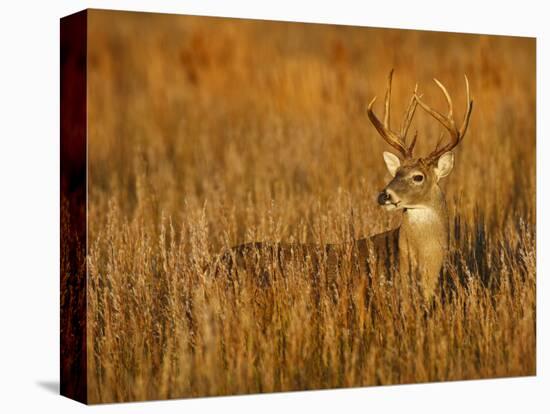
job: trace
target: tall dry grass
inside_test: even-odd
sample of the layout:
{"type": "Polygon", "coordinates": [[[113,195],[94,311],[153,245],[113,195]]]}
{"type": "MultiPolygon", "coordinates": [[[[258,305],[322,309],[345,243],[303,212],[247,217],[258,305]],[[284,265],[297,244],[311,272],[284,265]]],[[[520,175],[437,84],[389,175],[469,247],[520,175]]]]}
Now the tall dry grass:
{"type": "MultiPolygon", "coordinates": [[[[89,26],[89,174],[88,377],[90,402],[104,402],[528,375],[535,374],[535,44],[529,39],[315,25],[92,11],[89,26]],[[381,212],[374,203],[377,192],[388,180],[380,153],[387,148],[367,120],[364,108],[373,95],[382,95],[388,70],[396,68],[393,99],[396,120],[404,110],[415,82],[434,107],[445,103],[430,79],[435,75],[451,89],[457,109],[465,105],[462,73],[468,73],[475,102],[469,133],[457,153],[455,170],[444,184],[451,216],[451,252],[433,309],[427,311],[421,301],[405,297],[390,283],[372,286],[372,301],[365,301],[367,278],[354,276],[344,256],[342,270],[336,280],[312,276],[305,262],[287,263],[268,289],[258,289],[252,278],[233,283],[227,278],[212,278],[203,270],[223,248],[249,241],[341,243],[398,226],[400,215],[381,212]]],[[[420,111],[413,126],[419,130],[419,153],[424,153],[435,144],[440,128],[420,111]]]]}

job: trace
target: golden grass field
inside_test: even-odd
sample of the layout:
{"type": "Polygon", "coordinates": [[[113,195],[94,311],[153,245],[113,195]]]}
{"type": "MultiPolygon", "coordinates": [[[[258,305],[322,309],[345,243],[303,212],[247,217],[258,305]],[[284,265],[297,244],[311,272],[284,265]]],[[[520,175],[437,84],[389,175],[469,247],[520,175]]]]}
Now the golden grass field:
{"type": "MultiPolygon", "coordinates": [[[[534,39],[245,20],[91,11],[89,24],[88,109],[89,113],[88,292],[88,401],[107,402],[534,375],[536,366],[536,312],[535,45],[534,39]],[[430,78],[437,77],[450,89],[459,118],[465,106],[463,73],[469,76],[474,106],[469,132],[456,153],[456,168],[443,184],[450,212],[451,254],[442,274],[441,291],[429,312],[420,301],[404,300],[394,285],[371,285],[373,301],[365,302],[367,279],[342,270],[337,280],[313,279],[305,263],[293,263],[266,289],[260,292],[252,280],[236,284],[223,277],[211,278],[204,269],[224,248],[250,241],[344,243],[398,226],[401,215],[384,211],[375,204],[378,192],[390,180],[381,156],[388,148],[366,117],[366,105],[377,94],[379,114],[388,72],[395,67],[393,94],[394,119],[400,119],[417,81],[426,101],[444,111],[445,101],[430,78]]],[[[412,125],[419,133],[418,154],[427,153],[435,144],[441,127],[421,110],[412,125]]]]}

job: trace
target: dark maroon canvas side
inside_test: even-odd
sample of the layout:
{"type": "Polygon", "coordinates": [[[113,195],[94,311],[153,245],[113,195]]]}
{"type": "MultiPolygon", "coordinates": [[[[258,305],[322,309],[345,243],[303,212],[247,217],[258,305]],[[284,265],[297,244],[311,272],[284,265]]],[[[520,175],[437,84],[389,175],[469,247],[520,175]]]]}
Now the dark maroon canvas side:
{"type": "Polygon", "coordinates": [[[86,149],[87,111],[86,98],[87,66],[87,10],[62,18],[60,24],[60,153],[60,222],[61,226],[60,244],[60,394],[83,403],[87,402],[86,304],[86,179],[86,149]]]}

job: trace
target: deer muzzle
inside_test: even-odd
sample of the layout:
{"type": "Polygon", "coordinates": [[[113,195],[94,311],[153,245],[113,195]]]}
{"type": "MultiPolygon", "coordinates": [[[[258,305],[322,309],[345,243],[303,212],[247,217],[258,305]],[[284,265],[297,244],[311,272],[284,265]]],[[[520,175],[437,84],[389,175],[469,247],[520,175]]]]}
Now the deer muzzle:
{"type": "Polygon", "coordinates": [[[397,208],[401,202],[394,192],[390,189],[386,188],[378,195],[378,199],[377,200],[379,205],[383,206],[390,209],[397,208]]]}
{"type": "Polygon", "coordinates": [[[390,201],[390,196],[384,189],[383,191],[379,193],[378,198],[377,200],[379,205],[383,205],[388,204],[386,203],[390,201]]]}

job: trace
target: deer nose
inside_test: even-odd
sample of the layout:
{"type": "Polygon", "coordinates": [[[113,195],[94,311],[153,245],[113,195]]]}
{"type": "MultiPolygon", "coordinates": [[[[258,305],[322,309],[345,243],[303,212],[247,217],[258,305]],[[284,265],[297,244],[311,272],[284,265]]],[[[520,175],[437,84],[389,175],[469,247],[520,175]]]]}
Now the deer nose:
{"type": "Polygon", "coordinates": [[[385,190],[379,193],[377,201],[378,201],[378,204],[383,205],[390,199],[390,196],[385,190]]]}

